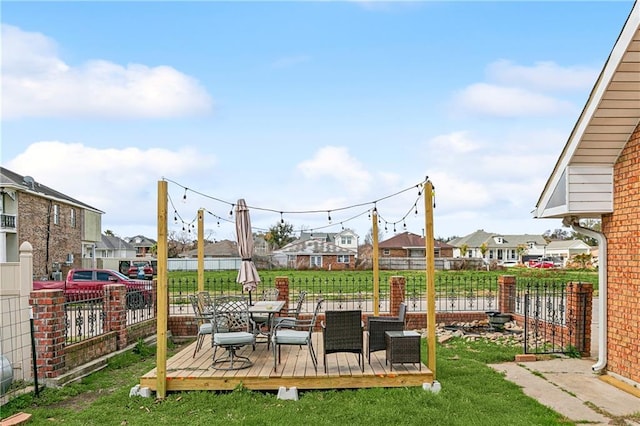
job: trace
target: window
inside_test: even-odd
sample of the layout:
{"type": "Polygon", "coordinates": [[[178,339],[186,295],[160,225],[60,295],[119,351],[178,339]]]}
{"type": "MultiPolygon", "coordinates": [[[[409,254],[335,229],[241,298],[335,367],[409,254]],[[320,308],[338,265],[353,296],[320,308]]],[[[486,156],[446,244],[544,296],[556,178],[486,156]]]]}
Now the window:
{"type": "Polygon", "coordinates": [[[528,250],[529,249],[534,249],[535,247],[535,242],[531,241],[527,243],[528,250]]]}
{"type": "Polygon", "coordinates": [[[73,276],[73,280],[78,281],[88,281],[92,280],[92,271],[86,270],[84,271],[78,271],[74,272],[73,276]]]}
{"type": "Polygon", "coordinates": [[[53,222],[55,225],[59,225],[59,205],[55,204],[53,206],[53,222]]]}
{"type": "Polygon", "coordinates": [[[71,208],[70,213],[70,224],[72,228],[75,228],[76,226],[76,213],[75,209],[71,208]]]}
{"type": "Polygon", "coordinates": [[[313,267],[322,267],[322,256],[310,256],[310,266],[313,267]]]}
{"type": "Polygon", "coordinates": [[[100,281],[109,281],[109,280],[111,276],[112,275],[107,272],[101,271],[98,271],[97,274],[97,280],[100,281]]]}
{"type": "Polygon", "coordinates": [[[383,249],[383,255],[388,256],[390,255],[390,249],[383,249]]]}
{"type": "Polygon", "coordinates": [[[337,255],[337,262],[340,263],[350,263],[350,255],[337,255]]]}
{"type": "Polygon", "coordinates": [[[352,237],[348,236],[342,236],[341,239],[341,244],[346,245],[351,245],[352,243],[352,237]]]}

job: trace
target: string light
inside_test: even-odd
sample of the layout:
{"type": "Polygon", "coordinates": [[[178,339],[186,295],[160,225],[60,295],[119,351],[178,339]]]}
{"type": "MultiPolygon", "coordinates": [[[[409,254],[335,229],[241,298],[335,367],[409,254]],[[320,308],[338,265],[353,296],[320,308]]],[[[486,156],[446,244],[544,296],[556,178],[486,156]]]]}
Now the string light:
{"type": "MultiPolygon", "coordinates": [[[[285,225],[284,214],[308,214],[326,212],[329,225],[313,228],[311,232],[339,224],[341,230],[345,230],[345,223],[346,223],[366,214],[369,219],[376,213],[378,223],[381,224],[384,220],[386,232],[391,224],[395,233],[398,226],[401,222],[404,229],[407,229],[406,217],[413,212],[417,217],[418,213],[418,200],[414,203],[404,216],[393,221],[383,217],[378,211],[377,203],[391,198],[410,190],[416,186],[418,189],[418,197],[422,196],[426,187],[426,180],[416,185],[378,199],[369,202],[340,207],[329,210],[308,210],[294,211],[276,210],[267,208],[252,206],[246,206],[250,209],[278,213],[280,214],[280,223],[285,225]],[[337,211],[342,211],[368,205],[371,207],[347,219],[341,217],[335,223],[331,214],[337,211]]],[[[181,200],[186,203],[187,192],[191,191],[203,197],[211,199],[231,206],[229,213],[229,219],[221,218],[210,212],[217,220],[216,222],[219,228],[222,221],[233,223],[232,219],[234,208],[236,204],[214,197],[212,197],[179,184],[163,177],[163,180],[171,182],[185,189],[181,200]]],[[[183,223],[183,231],[187,222],[181,218],[171,199],[170,195],[168,195],[171,203],[174,208],[174,223],[177,224],[181,219],[183,223]]],[[[435,190],[433,190],[433,205],[435,209],[435,190]]]]}

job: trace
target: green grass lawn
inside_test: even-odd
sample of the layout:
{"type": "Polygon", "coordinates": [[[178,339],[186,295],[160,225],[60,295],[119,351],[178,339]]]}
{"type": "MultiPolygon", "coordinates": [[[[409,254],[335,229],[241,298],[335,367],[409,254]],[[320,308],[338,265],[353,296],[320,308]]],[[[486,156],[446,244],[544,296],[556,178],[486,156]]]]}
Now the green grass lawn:
{"type": "Polygon", "coordinates": [[[108,368],[60,389],[45,389],[37,399],[30,394],[15,399],[1,409],[2,418],[21,411],[33,414],[30,424],[39,425],[151,425],[174,424],[213,425],[231,424],[254,425],[280,425],[303,424],[307,425],[422,424],[449,425],[553,425],[572,424],[563,420],[561,416],[523,394],[519,387],[508,381],[486,364],[513,360],[515,354],[521,353],[521,347],[492,343],[484,341],[472,342],[455,339],[437,347],[437,379],[442,383],[442,392],[435,394],[416,388],[368,389],[300,392],[300,401],[277,400],[276,393],[237,389],[231,392],[208,392],[204,391],[170,392],[162,402],[151,398],[129,397],[129,389],[139,382],[139,376],[154,368],[154,348],[138,345],[137,349],[113,358],[108,368]]]}

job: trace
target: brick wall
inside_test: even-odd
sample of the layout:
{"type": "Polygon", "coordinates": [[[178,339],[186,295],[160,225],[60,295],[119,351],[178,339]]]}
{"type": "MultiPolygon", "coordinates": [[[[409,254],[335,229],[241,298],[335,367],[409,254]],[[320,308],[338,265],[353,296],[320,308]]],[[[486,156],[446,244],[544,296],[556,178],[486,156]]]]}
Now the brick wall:
{"type": "Polygon", "coordinates": [[[57,262],[64,264],[69,253],[74,254],[74,264],[65,268],[65,272],[71,267],[80,267],[81,257],[82,222],[83,214],[79,208],[57,201],[53,201],[21,191],[18,195],[18,220],[17,227],[19,243],[29,241],[33,247],[33,273],[36,278],[47,277],[51,274],[52,263],[57,262]],[[59,206],[58,224],[54,224],[53,209],[54,203],[59,206]],[[71,226],[71,208],[75,208],[75,227],[71,226]]]}
{"type": "Polygon", "coordinates": [[[608,355],[607,370],[636,382],[640,382],[640,364],[638,356],[640,352],[640,124],[626,145],[614,167],[614,213],[603,216],[602,229],[608,241],[607,263],[608,267],[608,338],[607,347],[608,355]]]}

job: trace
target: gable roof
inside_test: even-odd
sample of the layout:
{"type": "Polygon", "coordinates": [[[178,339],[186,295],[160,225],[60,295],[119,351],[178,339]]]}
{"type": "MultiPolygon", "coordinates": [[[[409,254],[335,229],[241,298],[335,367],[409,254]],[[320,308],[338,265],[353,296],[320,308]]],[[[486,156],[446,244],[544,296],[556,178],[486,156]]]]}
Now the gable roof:
{"type": "Polygon", "coordinates": [[[313,240],[306,240],[302,241],[298,240],[288,244],[278,250],[274,251],[274,253],[280,253],[290,255],[356,255],[355,251],[346,248],[340,247],[330,242],[312,239],[313,240]]]}
{"type": "Polygon", "coordinates": [[[547,246],[547,250],[575,249],[587,249],[591,247],[583,241],[574,239],[575,240],[554,240],[550,242],[547,246]]]}
{"type": "MultiPolygon", "coordinates": [[[[236,241],[228,240],[224,240],[204,245],[204,256],[209,257],[240,257],[236,241]]],[[[198,250],[197,248],[195,249],[189,250],[181,254],[181,257],[190,257],[197,256],[198,250]]]]}
{"type": "Polygon", "coordinates": [[[156,242],[156,241],[150,238],[146,237],[142,235],[138,235],[131,237],[127,237],[124,239],[134,247],[150,247],[157,243],[156,242]]]}
{"type": "Polygon", "coordinates": [[[530,242],[532,242],[539,246],[544,246],[548,244],[542,235],[529,234],[511,235],[507,235],[488,232],[482,230],[478,230],[468,235],[451,240],[448,243],[456,247],[460,247],[465,244],[470,248],[478,248],[485,244],[490,248],[516,247],[520,245],[526,245],[530,242]],[[496,237],[502,237],[503,241],[501,244],[496,242],[496,237]]]}
{"type": "MultiPolygon", "coordinates": [[[[405,231],[404,233],[397,234],[390,238],[380,242],[378,245],[378,249],[382,249],[403,248],[401,249],[416,248],[425,249],[425,238],[419,235],[405,231]]],[[[434,242],[434,248],[453,248],[453,246],[447,243],[436,240],[434,242]]]]}
{"type": "Polygon", "coordinates": [[[13,189],[19,191],[33,194],[45,198],[76,206],[83,209],[90,210],[97,213],[104,213],[104,212],[47,186],[35,181],[31,176],[23,176],[3,167],[0,167],[0,187],[13,189]]]}
{"type": "MultiPolygon", "coordinates": [[[[533,217],[563,217],[573,215],[584,217],[595,217],[612,211],[612,202],[609,195],[612,190],[612,169],[630,137],[640,122],[640,45],[640,4],[636,1],[624,26],[611,52],[559,158],[537,202],[533,217]],[[602,176],[600,182],[604,190],[596,202],[570,204],[571,187],[568,174],[572,167],[592,167],[583,174],[602,176]]],[[[578,184],[573,191],[580,192],[578,184]]]]}
{"type": "Polygon", "coordinates": [[[136,250],[133,246],[124,240],[115,236],[105,235],[107,234],[101,234],[101,241],[96,243],[96,249],[123,250],[136,250]]]}

